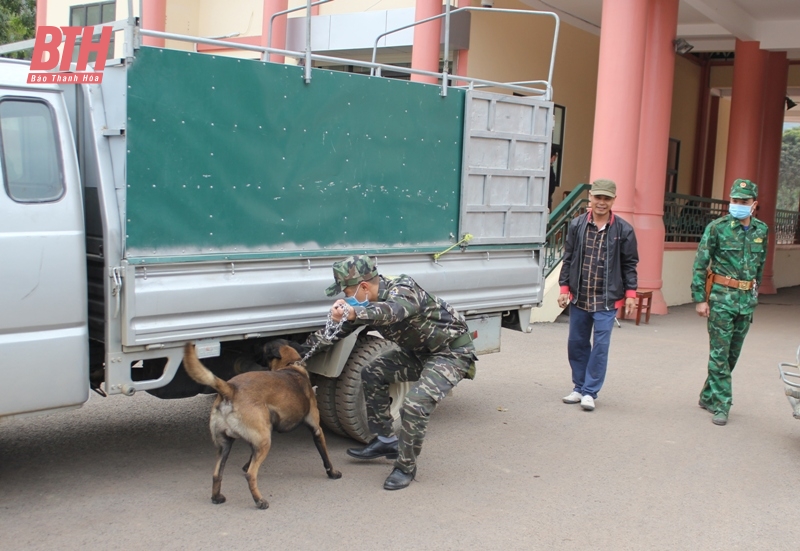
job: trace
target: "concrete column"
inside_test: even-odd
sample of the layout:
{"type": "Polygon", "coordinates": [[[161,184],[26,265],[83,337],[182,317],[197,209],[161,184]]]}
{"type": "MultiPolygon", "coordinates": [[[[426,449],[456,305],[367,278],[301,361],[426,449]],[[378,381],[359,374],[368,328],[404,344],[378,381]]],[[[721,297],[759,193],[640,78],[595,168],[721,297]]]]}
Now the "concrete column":
{"type": "MultiPolygon", "coordinates": [[[[142,9],[142,24],[144,29],[164,32],[166,28],[166,0],[143,0],[142,9]]],[[[148,37],[143,37],[143,44],[147,46],[160,47],[165,47],[165,40],[160,38],[148,37]]]]}
{"type": "MultiPolygon", "coordinates": [[[[271,45],[267,45],[270,19],[276,13],[288,9],[288,0],[263,0],[262,27],[261,46],[282,49],[286,49],[286,38],[287,16],[283,15],[275,19],[272,26],[271,45]]],[[[277,54],[270,54],[269,61],[277,63],[284,63],[285,56],[277,54]]]]}
{"type": "Polygon", "coordinates": [[[764,84],[768,53],[760,48],[758,42],[746,41],[736,40],[729,132],[724,185],[724,198],[729,200],[730,188],[733,181],[738,178],[749,179],[758,182],[758,174],[764,88],[764,84]]]}
{"type": "Polygon", "coordinates": [[[663,285],[662,274],[665,230],[663,222],[663,211],[672,104],[672,95],[675,60],[674,44],[677,28],[678,0],[650,0],[648,12],[640,128],[636,169],[634,228],[636,232],[640,261],[638,267],[639,289],[653,291],[652,314],[666,314],[668,309],[661,290],[663,285]]]}
{"type": "MultiPolygon", "coordinates": [[[[439,67],[440,40],[442,21],[437,20],[414,27],[411,68],[416,69],[437,72],[439,67]]],[[[442,4],[440,0],[416,0],[415,11],[415,21],[419,21],[442,13],[442,4]]],[[[437,79],[433,77],[411,74],[411,80],[416,82],[437,83],[437,79]]]]}
{"type": "Polygon", "coordinates": [[[36,24],[37,28],[40,26],[46,25],[47,9],[47,0],[37,0],[36,5],[36,24]]]}
{"type": "Polygon", "coordinates": [[[602,178],[614,180],[617,185],[617,198],[613,210],[633,223],[634,202],[644,63],[647,10],[650,0],[603,0],[601,30],[592,157],[590,176],[591,181],[602,178]]]}
{"type": "MultiPolygon", "coordinates": [[[[777,204],[777,195],[782,143],[785,100],[788,76],[787,52],[769,52],[764,87],[763,126],[761,140],[759,173],[756,181],[759,186],[758,202],[759,206],[757,217],[774,230],[777,204]]],[[[771,233],[768,243],[768,252],[760,292],[773,295],[777,292],[774,281],[774,270],[773,266],[775,249],[774,233],[771,233]]]]}

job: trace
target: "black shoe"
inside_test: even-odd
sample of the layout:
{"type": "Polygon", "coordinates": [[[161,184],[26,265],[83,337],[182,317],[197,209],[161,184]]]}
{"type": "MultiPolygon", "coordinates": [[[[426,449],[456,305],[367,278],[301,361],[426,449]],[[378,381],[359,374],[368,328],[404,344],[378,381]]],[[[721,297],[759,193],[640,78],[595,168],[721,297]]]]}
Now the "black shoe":
{"type": "Polygon", "coordinates": [[[391,443],[385,443],[376,437],[365,447],[361,448],[350,448],[345,452],[350,456],[358,459],[367,460],[383,457],[391,459],[396,459],[398,455],[398,440],[391,443]]]}
{"type": "Polygon", "coordinates": [[[415,477],[416,471],[416,466],[409,474],[404,472],[398,468],[395,468],[387,478],[384,484],[384,489],[389,490],[396,490],[403,489],[409,486],[411,482],[415,477]]]}

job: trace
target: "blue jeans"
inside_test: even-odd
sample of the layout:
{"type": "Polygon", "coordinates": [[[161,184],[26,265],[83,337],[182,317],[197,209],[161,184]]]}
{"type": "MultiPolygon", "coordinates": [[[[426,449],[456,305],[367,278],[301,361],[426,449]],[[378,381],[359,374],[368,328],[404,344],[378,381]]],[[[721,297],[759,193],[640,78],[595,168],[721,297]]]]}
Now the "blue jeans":
{"type": "Polygon", "coordinates": [[[569,314],[568,358],[572,371],[572,379],[574,386],[574,391],[596,398],[603,384],[607,369],[608,352],[611,334],[617,310],[589,312],[571,304],[569,314]],[[594,329],[593,342],[590,341],[594,329]]]}

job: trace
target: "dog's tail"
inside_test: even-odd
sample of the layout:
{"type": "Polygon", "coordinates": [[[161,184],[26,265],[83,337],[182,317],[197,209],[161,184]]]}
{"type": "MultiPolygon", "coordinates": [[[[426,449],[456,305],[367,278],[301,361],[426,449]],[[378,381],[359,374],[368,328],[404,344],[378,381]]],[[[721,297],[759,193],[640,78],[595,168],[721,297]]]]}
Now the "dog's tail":
{"type": "Polygon", "coordinates": [[[186,343],[184,351],[184,357],[183,364],[186,371],[192,379],[198,383],[211,387],[225,399],[229,400],[233,398],[234,391],[232,386],[225,381],[217,377],[201,363],[196,354],[195,348],[192,343],[186,343]]]}

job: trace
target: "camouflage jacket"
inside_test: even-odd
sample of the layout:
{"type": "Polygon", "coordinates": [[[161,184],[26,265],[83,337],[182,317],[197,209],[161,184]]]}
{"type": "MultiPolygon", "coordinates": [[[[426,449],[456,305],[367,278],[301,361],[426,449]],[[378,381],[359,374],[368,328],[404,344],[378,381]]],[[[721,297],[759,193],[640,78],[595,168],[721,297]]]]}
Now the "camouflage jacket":
{"type": "MultiPolygon", "coordinates": [[[[710,223],[706,228],[696,253],[691,286],[692,298],[694,302],[704,302],[706,273],[708,267],[717,274],[744,281],[755,281],[760,285],[767,253],[768,225],[752,216],[749,228],[745,230],[740,221],[728,214],[710,223]]],[[[708,301],[744,314],[751,313],[757,304],[757,293],[727,287],[719,284],[714,284],[708,301]]]]}
{"type": "Polygon", "coordinates": [[[345,323],[334,341],[322,341],[322,330],[308,336],[303,348],[309,350],[319,341],[317,352],[321,352],[357,329],[358,325],[367,325],[368,329],[377,331],[385,338],[392,341],[419,356],[448,351],[450,342],[468,332],[467,322],[457,311],[444,301],[424,290],[409,276],[390,277],[381,275],[378,300],[363,307],[355,307],[356,320],[345,323]]]}

